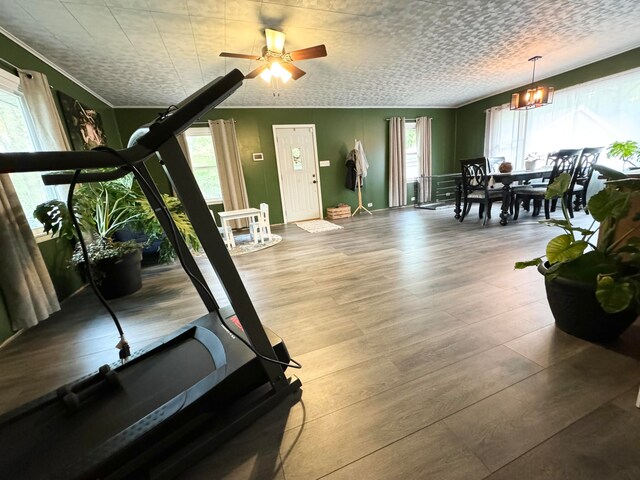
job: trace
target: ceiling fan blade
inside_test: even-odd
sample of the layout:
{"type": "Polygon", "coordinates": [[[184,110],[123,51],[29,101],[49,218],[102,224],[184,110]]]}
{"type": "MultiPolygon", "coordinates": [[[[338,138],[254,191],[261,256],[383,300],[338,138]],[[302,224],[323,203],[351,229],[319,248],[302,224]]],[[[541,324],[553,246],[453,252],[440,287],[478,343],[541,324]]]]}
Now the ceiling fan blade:
{"type": "Polygon", "coordinates": [[[323,57],[327,56],[326,48],[324,44],[306,48],[293,51],[287,53],[293,61],[303,60],[316,58],[323,57]]]}
{"type": "Polygon", "coordinates": [[[307,73],[294,65],[293,64],[284,62],[283,64],[282,62],[282,67],[289,72],[292,76],[293,80],[297,80],[307,73]]]}
{"type": "Polygon", "coordinates": [[[254,60],[258,60],[262,57],[260,57],[253,55],[241,54],[225,52],[221,52],[219,56],[224,57],[237,58],[254,60]]]}
{"type": "Polygon", "coordinates": [[[270,29],[265,29],[266,41],[268,50],[279,54],[283,51],[285,39],[285,33],[270,29]]]}
{"type": "Polygon", "coordinates": [[[265,64],[258,67],[250,72],[246,75],[245,74],[245,79],[251,79],[256,77],[261,74],[264,70],[268,68],[268,64],[265,64]]]}

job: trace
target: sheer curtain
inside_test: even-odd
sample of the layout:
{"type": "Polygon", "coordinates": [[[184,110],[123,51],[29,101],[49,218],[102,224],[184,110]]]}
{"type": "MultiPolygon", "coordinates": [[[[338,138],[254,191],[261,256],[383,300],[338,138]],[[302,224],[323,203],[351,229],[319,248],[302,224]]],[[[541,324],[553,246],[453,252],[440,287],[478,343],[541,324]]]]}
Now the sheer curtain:
{"type": "Polygon", "coordinates": [[[519,169],[523,166],[524,134],[527,118],[527,112],[519,111],[511,111],[508,104],[504,104],[486,110],[485,142],[484,157],[503,157],[514,165],[514,169],[519,169]]]}
{"type": "MultiPolygon", "coordinates": [[[[219,120],[209,121],[216,157],[224,208],[227,211],[250,208],[248,199],[238,145],[235,127],[235,120],[219,120]]],[[[240,228],[248,226],[248,221],[244,219],[229,221],[232,228],[240,228]]]]}
{"type": "Polygon", "coordinates": [[[40,143],[44,151],[70,150],[71,148],[53,98],[47,77],[41,73],[33,71],[28,71],[18,70],[20,81],[25,101],[27,104],[29,112],[34,122],[40,143]]]}
{"type": "Polygon", "coordinates": [[[389,206],[393,207],[406,205],[407,196],[406,173],[405,134],[405,119],[400,117],[392,117],[389,121],[390,154],[389,171],[389,206]]]}
{"type": "Polygon", "coordinates": [[[432,174],[432,134],[431,129],[432,123],[432,119],[428,117],[418,117],[416,120],[417,146],[419,173],[420,177],[422,177],[419,202],[423,203],[431,201],[431,179],[429,178],[432,174]]]}
{"type": "MultiPolygon", "coordinates": [[[[494,107],[487,110],[485,138],[485,155],[515,158],[516,168],[521,168],[523,159],[530,155],[546,156],[549,152],[566,148],[594,147],[607,146],[614,141],[635,140],[640,142],[640,69],[635,69],[630,71],[556,91],[553,104],[528,111],[510,111],[507,106],[494,107]]],[[[598,162],[616,166],[616,161],[602,158],[598,162]]]]}

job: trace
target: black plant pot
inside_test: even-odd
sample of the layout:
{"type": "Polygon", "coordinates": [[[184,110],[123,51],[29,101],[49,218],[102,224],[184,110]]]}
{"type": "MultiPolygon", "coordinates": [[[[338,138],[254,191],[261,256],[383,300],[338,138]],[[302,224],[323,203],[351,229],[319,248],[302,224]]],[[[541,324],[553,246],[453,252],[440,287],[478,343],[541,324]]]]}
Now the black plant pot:
{"type": "Polygon", "coordinates": [[[98,288],[102,295],[107,299],[111,299],[121,297],[135,292],[140,289],[142,285],[141,274],[141,266],[142,254],[139,249],[122,257],[105,259],[97,262],[97,268],[101,273],[101,278],[98,284],[98,288]]]}
{"type": "MultiPolygon", "coordinates": [[[[605,312],[600,305],[595,295],[595,288],[591,285],[565,278],[559,277],[549,280],[545,275],[545,283],[547,298],[557,326],[561,330],[574,336],[593,342],[604,343],[613,341],[617,338],[635,321],[638,316],[637,312],[632,309],[613,314],[605,312]]],[[[548,264],[539,264],[538,271],[544,275],[547,271],[548,264]]]]}

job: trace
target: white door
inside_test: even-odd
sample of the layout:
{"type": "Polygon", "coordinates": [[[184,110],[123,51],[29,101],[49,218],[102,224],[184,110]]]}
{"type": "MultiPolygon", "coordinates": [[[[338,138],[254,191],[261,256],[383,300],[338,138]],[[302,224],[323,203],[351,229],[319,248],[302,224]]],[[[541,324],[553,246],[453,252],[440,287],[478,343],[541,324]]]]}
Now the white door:
{"type": "Polygon", "coordinates": [[[285,223],[322,218],[322,207],[316,143],[315,125],[274,125],[273,127],[282,203],[285,223]]]}

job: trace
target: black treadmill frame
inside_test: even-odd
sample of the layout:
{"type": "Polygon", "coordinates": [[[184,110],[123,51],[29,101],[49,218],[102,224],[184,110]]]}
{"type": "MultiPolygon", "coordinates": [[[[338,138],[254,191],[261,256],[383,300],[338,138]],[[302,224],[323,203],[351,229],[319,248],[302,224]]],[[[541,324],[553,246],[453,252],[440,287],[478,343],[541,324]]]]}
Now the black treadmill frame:
{"type": "MultiPolygon", "coordinates": [[[[223,77],[217,78],[178,104],[176,109],[152,123],[146,132],[138,136],[134,144],[115,155],[111,152],[98,150],[88,151],[17,153],[0,153],[0,173],[50,171],[99,168],[116,168],[116,171],[81,174],[78,181],[97,181],[122,177],[131,170],[127,163],[134,164],[148,181],[148,185],[141,184],[144,193],[154,210],[159,221],[176,248],[182,252],[186,267],[199,279],[206,288],[191,280],[209,312],[219,311],[219,307],[206,283],[202,274],[181,236],[174,240],[168,219],[160,211],[161,206],[156,199],[162,197],[143,162],[159,155],[187,215],[190,220],[206,254],[228,297],[232,307],[244,329],[248,340],[255,350],[269,382],[276,393],[282,390],[290,391],[294,382],[286,378],[283,367],[260,357],[277,358],[244,285],[219,232],[176,137],[185,130],[196,120],[219,104],[241,86],[244,75],[236,68],[223,77]]],[[[69,183],[69,174],[46,175],[46,183],[69,183]]]]}

